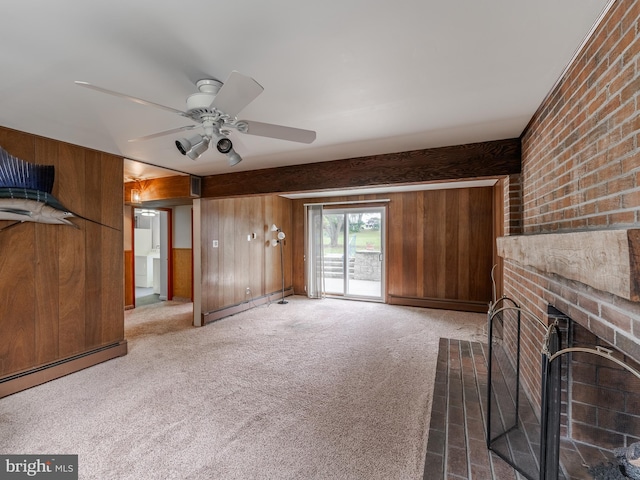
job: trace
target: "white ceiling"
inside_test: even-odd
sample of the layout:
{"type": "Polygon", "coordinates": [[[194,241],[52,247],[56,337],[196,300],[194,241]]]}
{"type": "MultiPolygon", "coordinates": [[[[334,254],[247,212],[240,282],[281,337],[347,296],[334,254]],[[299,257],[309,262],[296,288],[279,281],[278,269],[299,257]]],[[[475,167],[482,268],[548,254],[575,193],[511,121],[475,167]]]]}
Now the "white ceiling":
{"type": "Polygon", "coordinates": [[[314,2],[295,0],[204,1],[112,0],[98,3],[84,0],[4,0],[2,6],[0,98],[0,125],[198,175],[214,174],[518,137],[606,5],[609,0],[448,0],[349,0],[314,2]],[[254,78],[264,87],[264,92],[239,114],[239,118],[315,130],[318,138],[310,145],[232,133],[235,148],[245,160],[230,168],[224,156],[211,149],[195,161],[179,154],[174,144],[180,133],[133,144],[127,140],[190,124],[179,115],[76,86],[73,81],[80,80],[184,111],[186,97],[196,91],[195,80],[213,77],[224,81],[233,69],[254,78]]]}

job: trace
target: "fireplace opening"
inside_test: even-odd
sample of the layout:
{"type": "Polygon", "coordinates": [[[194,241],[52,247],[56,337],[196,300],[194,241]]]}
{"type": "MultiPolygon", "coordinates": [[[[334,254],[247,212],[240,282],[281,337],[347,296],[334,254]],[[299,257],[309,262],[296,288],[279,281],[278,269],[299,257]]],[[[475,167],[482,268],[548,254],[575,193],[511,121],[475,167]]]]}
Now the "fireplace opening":
{"type": "Polygon", "coordinates": [[[566,339],[566,358],[563,364],[561,383],[561,414],[560,419],[561,439],[561,456],[566,457],[565,466],[572,473],[571,478],[603,479],[616,478],[640,479],[640,426],[640,364],[627,356],[577,322],[551,307],[550,314],[558,313],[554,319],[566,339]],[[579,456],[580,466],[576,465],[576,460],[569,460],[573,449],[579,456]],[[586,468],[588,474],[580,476],[580,467],[586,468]]]}
{"type": "Polygon", "coordinates": [[[550,306],[548,312],[548,322],[544,323],[509,299],[502,298],[489,310],[489,383],[487,407],[487,447],[531,480],[582,479],[640,479],[640,365],[561,312],[550,306]],[[521,383],[521,350],[538,350],[540,360],[541,394],[538,403],[525,392],[521,383]],[[521,331],[532,327],[547,331],[542,345],[527,345],[521,331]]]}

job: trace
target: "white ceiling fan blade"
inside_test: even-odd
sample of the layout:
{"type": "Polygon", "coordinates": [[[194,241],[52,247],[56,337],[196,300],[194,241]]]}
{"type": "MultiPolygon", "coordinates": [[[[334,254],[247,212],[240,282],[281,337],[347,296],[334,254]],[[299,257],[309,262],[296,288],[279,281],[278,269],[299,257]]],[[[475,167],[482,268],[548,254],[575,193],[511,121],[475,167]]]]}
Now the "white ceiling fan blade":
{"type": "Polygon", "coordinates": [[[147,140],[167,135],[187,130],[191,130],[200,126],[201,125],[191,125],[189,126],[185,126],[153,134],[149,135],[128,140],[128,142],[134,142],[147,140]]]}
{"type": "Polygon", "coordinates": [[[316,132],[314,131],[295,128],[253,121],[242,120],[238,123],[243,123],[247,125],[247,128],[242,130],[243,133],[260,136],[273,138],[297,142],[309,144],[313,142],[316,138],[316,132]]]}
{"type": "Polygon", "coordinates": [[[232,71],[226,81],[216,95],[211,105],[218,110],[223,112],[233,118],[258,96],[265,89],[252,78],[244,75],[236,71],[232,71]]]}
{"type": "Polygon", "coordinates": [[[80,81],[74,81],[77,85],[104,93],[126,99],[142,105],[151,106],[158,108],[187,117],[189,116],[184,112],[176,109],[142,99],[110,90],[90,84],[91,83],[80,81]]]}

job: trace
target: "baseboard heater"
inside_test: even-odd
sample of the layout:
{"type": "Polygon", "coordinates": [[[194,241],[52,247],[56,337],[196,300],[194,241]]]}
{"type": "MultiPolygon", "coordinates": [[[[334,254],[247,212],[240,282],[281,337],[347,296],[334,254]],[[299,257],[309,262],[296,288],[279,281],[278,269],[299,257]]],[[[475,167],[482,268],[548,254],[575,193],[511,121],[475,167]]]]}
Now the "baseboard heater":
{"type": "Polygon", "coordinates": [[[473,301],[450,299],[444,299],[424,297],[412,297],[395,295],[389,294],[389,304],[394,305],[411,306],[438,309],[442,309],[469,312],[486,313],[489,301],[484,302],[478,301],[473,301]]]}
{"type": "Polygon", "coordinates": [[[293,287],[290,287],[283,292],[279,291],[259,297],[237,304],[225,307],[202,314],[202,326],[221,319],[250,309],[268,303],[274,303],[284,297],[289,296],[294,294],[293,287]]]}
{"type": "Polygon", "coordinates": [[[116,343],[107,345],[69,357],[16,373],[0,379],[0,399],[12,394],[47,382],[117,357],[127,355],[127,340],[116,343]]]}

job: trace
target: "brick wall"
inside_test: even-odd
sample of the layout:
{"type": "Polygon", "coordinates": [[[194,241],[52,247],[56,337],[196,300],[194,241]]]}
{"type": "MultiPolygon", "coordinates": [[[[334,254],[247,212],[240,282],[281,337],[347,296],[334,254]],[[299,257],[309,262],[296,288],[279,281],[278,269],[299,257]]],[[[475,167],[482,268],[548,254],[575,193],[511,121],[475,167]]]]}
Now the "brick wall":
{"type": "Polygon", "coordinates": [[[524,233],[534,233],[628,225],[638,222],[638,206],[640,202],[638,136],[640,121],[637,102],[640,79],[638,75],[638,53],[640,42],[638,35],[638,1],[617,1],[567,75],[536,115],[523,136],[523,182],[525,186],[523,197],[524,233]]]}
{"type": "MultiPolygon", "coordinates": [[[[640,228],[640,96],[640,25],[640,0],[618,0],[609,11],[565,75],[537,111],[522,136],[522,172],[519,184],[516,177],[505,183],[505,234],[531,234],[558,233],[591,229],[640,228]],[[521,191],[521,213],[518,207],[517,191],[521,191]]],[[[504,292],[545,322],[548,304],[553,305],[590,331],[634,358],[640,359],[640,305],[556,276],[544,274],[510,261],[504,261],[504,292]]],[[[523,330],[523,382],[532,400],[538,402],[540,379],[540,351],[545,331],[534,324],[525,322],[523,330]]]]}
{"type": "Polygon", "coordinates": [[[516,235],[522,233],[522,188],[521,175],[511,175],[504,180],[504,235],[516,235]]]}

